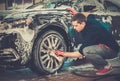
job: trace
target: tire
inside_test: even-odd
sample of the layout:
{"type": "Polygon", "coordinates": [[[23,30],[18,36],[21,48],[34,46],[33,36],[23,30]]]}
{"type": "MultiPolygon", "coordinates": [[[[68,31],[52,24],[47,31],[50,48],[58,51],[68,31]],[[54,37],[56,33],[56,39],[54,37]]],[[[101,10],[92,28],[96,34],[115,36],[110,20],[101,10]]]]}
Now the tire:
{"type": "Polygon", "coordinates": [[[67,46],[65,41],[62,35],[59,33],[53,30],[48,30],[50,31],[46,31],[41,34],[37,39],[37,42],[35,44],[33,54],[33,62],[34,66],[32,66],[32,70],[40,74],[50,74],[54,73],[61,68],[64,62],[65,57],[64,59],[64,57],[55,55],[54,51],[57,50],[65,51],[67,50],[67,46]]]}

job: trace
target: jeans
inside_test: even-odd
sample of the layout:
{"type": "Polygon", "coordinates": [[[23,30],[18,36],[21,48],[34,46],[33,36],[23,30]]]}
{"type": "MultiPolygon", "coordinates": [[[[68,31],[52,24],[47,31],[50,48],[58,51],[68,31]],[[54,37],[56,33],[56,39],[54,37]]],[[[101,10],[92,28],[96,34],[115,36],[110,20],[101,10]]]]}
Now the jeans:
{"type": "Polygon", "coordinates": [[[85,55],[86,59],[92,63],[96,69],[100,69],[104,67],[104,66],[108,64],[109,63],[105,60],[107,59],[111,59],[116,57],[117,55],[118,54],[107,46],[102,44],[98,44],[100,45],[94,45],[86,47],[83,49],[83,54],[85,55]]]}

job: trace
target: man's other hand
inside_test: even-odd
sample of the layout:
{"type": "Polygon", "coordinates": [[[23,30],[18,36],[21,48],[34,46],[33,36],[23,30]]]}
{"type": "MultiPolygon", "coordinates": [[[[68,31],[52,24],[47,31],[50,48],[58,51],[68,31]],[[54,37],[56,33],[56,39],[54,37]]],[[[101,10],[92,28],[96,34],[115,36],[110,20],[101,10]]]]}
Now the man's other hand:
{"type": "Polygon", "coordinates": [[[67,12],[68,11],[73,15],[74,15],[78,12],[72,8],[66,8],[67,12]]]}

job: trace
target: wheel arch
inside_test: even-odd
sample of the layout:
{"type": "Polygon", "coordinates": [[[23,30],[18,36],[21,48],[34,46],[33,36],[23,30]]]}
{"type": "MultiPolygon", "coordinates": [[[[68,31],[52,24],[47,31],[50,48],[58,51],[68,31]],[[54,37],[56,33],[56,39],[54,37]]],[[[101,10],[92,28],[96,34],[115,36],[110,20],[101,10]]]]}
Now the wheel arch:
{"type": "Polygon", "coordinates": [[[64,42],[66,42],[68,47],[67,51],[70,51],[71,49],[71,43],[70,38],[67,31],[67,27],[66,29],[64,26],[57,24],[50,24],[45,26],[41,28],[40,28],[37,34],[34,39],[35,39],[33,43],[33,46],[32,51],[33,53],[34,46],[37,40],[37,38],[39,38],[42,34],[48,30],[53,30],[59,32],[63,37],[64,35],[64,37],[66,41],[64,42]]]}

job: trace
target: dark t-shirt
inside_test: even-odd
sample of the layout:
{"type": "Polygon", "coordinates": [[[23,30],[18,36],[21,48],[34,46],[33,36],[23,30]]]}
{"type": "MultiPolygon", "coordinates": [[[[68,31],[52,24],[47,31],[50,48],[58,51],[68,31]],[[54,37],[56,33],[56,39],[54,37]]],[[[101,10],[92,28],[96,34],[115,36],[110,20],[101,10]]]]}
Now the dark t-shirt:
{"type": "Polygon", "coordinates": [[[79,52],[83,54],[83,48],[87,47],[88,46],[100,44],[104,44],[108,46],[112,49],[117,52],[119,51],[119,47],[117,41],[116,43],[115,39],[112,34],[103,27],[101,27],[103,26],[96,23],[93,23],[89,21],[85,24],[87,25],[85,27],[81,32],[77,32],[76,30],[75,34],[76,33],[75,38],[76,40],[75,41],[76,45],[78,43],[82,43],[82,47],[81,45],[79,52]]]}

